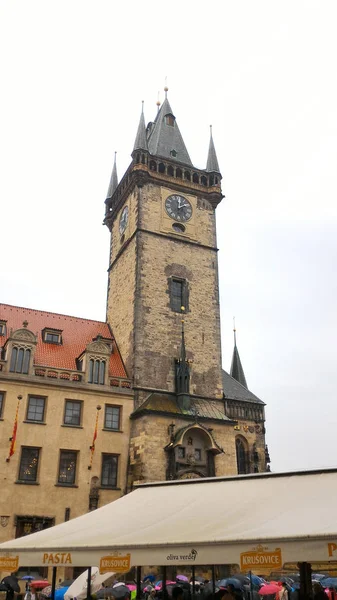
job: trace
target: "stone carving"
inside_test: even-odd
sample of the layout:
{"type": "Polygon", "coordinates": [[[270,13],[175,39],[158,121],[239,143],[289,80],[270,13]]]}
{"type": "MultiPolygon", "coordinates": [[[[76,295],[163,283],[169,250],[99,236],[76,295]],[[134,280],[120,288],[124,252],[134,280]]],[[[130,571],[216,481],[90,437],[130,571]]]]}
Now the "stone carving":
{"type": "Polygon", "coordinates": [[[37,340],[36,337],[33,332],[30,331],[26,329],[18,329],[12,333],[11,338],[13,340],[28,341],[36,344],[37,340]]]}
{"type": "MultiPolygon", "coordinates": [[[[96,341],[94,342],[90,342],[87,346],[86,350],[88,351],[86,352],[92,352],[101,354],[110,355],[111,354],[111,350],[109,346],[100,341],[96,341]]],[[[94,358],[93,356],[90,358],[94,358]]]]}
{"type": "Polygon", "coordinates": [[[3,515],[1,516],[0,517],[0,523],[2,527],[6,527],[7,526],[9,522],[10,516],[7,516],[3,515]]]}

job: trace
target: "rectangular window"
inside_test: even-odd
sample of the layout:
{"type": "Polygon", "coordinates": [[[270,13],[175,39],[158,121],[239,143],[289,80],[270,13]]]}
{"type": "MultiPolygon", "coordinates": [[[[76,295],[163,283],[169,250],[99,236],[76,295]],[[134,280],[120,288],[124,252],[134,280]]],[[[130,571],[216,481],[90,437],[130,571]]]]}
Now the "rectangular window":
{"type": "Polygon", "coordinates": [[[185,457],[185,448],[183,447],[178,447],[178,458],[180,459],[184,459],[185,457]]]}
{"type": "Polygon", "coordinates": [[[117,487],[118,457],[119,459],[118,455],[110,454],[102,454],[102,462],[101,485],[103,487],[117,487]]]}
{"type": "Polygon", "coordinates": [[[181,308],[184,304],[183,303],[183,282],[182,280],[172,279],[171,286],[171,305],[173,310],[177,312],[181,312],[181,308]]]}
{"type": "Polygon", "coordinates": [[[6,322],[4,321],[0,321],[0,336],[5,336],[6,334],[6,322]]]}
{"type": "Polygon", "coordinates": [[[45,403],[46,397],[30,396],[28,398],[28,403],[26,420],[36,422],[44,422],[45,403]]]}
{"type": "Polygon", "coordinates": [[[3,415],[4,403],[4,398],[5,394],[4,392],[0,392],[0,417],[1,419],[3,415]]]}
{"type": "Polygon", "coordinates": [[[75,483],[76,472],[77,456],[77,451],[60,450],[60,455],[59,469],[58,478],[58,483],[66,485],[74,485],[75,483]]]}
{"type": "Polygon", "coordinates": [[[36,482],[37,478],[38,466],[40,449],[33,447],[22,447],[21,456],[20,466],[19,471],[19,481],[28,482],[36,482]]]}
{"type": "Polygon", "coordinates": [[[195,460],[200,461],[202,460],[202,456],[201,449],[195,449],[195,460]]]}
{"type": "Polygon", "coordinates": [[[106,405],[105,408],[105,415],[104,428],[107,429],[116,430],[120,430],[120,425],[121,407],[117,406],[106,405]]]}
{"type": "Polygon", "coordinates": [[[173,311],[181,313],[183,306],[186,312],[188,309],[188,290],[188,282],[184,279],[176,277],[172,277],[168,279],[169,292],[170,300],[170,306],[173,311]]]}
{"type": "Polygon", "coordinates": [[[64,423],[65,425],[80,426],[81,422],[81,415],[82,401],[74,401],[66,400],[65,406],[64,423]]]}
{"type": "Polygon", "coordinates": [[[59,330],[55,329],[56,330],[44,328],[42,331],[42,338],[45,343],[58,344],[62,344],[62,339],[61,335],[63,330],[59,330]]]}

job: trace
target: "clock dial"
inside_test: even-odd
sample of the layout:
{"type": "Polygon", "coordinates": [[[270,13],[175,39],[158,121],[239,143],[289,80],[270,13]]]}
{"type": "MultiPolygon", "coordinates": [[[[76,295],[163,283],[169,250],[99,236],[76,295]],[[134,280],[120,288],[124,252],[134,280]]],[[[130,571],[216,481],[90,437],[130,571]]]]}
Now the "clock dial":
{"type": "Polygon", "coordinates": [[[129,207],[125,206],[121,214],[119,225],[119,230],[121,235],[124,233],[128,222],[128,208],[129,207]]]}
{"type": "Polygon", "coordinates": [[[165,209],[168,215],[174,220],[179,222],[183,222],[187,221],[191,218],[192,214],[192,207],[190,202],[184,197],[177,194],[167,196],[165,203],[165,209]]]}

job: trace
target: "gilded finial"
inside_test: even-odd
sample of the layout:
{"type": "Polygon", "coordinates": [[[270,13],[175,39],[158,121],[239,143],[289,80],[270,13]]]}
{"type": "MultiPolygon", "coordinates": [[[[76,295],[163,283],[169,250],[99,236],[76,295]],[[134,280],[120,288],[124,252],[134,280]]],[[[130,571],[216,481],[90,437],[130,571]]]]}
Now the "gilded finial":
{"type": "Polygon", "coordinates": [[[157,107],[158,112],[159,110],[160,104],[161,104],[159,99],[159,95],[160,93],[158,90],[157,97],[157,101],[156,103],[157,107]]]}
{"type": "Polygon", "coordinates": [[[164,89],[165,93],[165,97],[167,98],[167,94],[169,87],[168,89],[167,80],[167,75],[165,78],[165,85],[164,89]]]}
{"type": "Polygon", "coordinates": [[[233,316],[233,324],[234,340],[234,344],[236,347],[236,331],[235,320],[235,316],[233,316]]]}

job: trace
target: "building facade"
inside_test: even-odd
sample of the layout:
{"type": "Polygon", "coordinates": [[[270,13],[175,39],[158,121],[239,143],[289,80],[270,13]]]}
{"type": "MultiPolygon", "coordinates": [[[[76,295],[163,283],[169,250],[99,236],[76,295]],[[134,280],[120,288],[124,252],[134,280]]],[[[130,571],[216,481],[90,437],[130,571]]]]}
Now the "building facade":
{"type": "Polygon", "coordinates": [[[110,259],[108,278],[107,318],[105,323],[0,304],[0,480],[2,484],[0,503],[0,541],[27,534],[77,516],[111,501],[130,491],[136,482],[215,476],[264,471],[269,468],[268,450],[265,443],[264,403],[248,389],[235,340],[230,374],[222,370],[216,231],[216,208],[222,200],[221,175],[211,133],[206,169],[197,169],[193,166],[167,97],[153,120],[147,126],[142,112],[129,167],[119,183],[115,160],[105,206],[105,222],[111,234],[110,259]]]}

